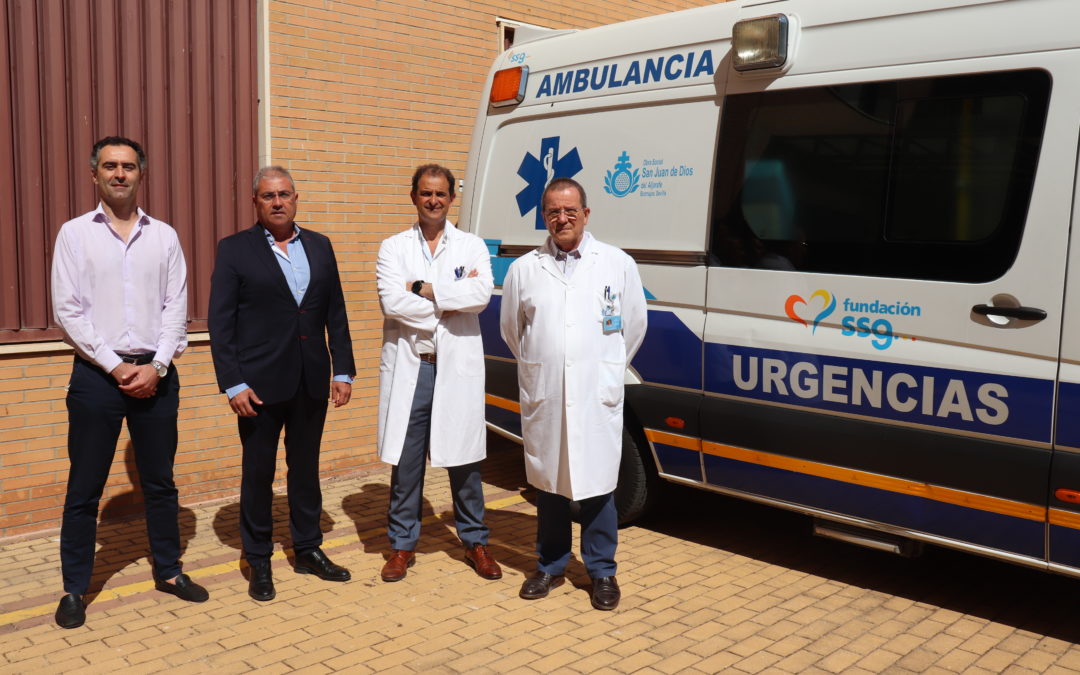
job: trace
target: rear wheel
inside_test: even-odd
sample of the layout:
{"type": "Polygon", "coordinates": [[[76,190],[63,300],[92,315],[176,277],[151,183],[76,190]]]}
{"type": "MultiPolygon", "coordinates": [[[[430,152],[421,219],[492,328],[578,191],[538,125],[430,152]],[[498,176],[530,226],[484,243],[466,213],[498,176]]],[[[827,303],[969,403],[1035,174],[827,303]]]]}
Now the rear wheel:
{"type": "Polygon", "coordinates": [[[643,442],[639,448],[639,440],[628,429],[623,428],[622,451],[618,482],[615,492],[615,503],[620,525],[628,524],[646,514],[655,500],[660,483],[655,466],[651,459],[642,456],[641,448],[648,450],[647,442],[643,442]]]}
{"type": "MultiPolygon", "coordinates": [[[[659,477],[654,463],[650,457],[643,457],[640,448],[644,448],[647,452],[649,446],[642,435],[634,433],[624,427],[622,438],[622,447],[618,481],[614,494],[614,498],[620,526],[629,524],[646,514],[652,507],[663,484],[659,477]]],[[[580,523],[580,511],[578,502],[571,500],[570,511],[572,520],[580,523]]]]}

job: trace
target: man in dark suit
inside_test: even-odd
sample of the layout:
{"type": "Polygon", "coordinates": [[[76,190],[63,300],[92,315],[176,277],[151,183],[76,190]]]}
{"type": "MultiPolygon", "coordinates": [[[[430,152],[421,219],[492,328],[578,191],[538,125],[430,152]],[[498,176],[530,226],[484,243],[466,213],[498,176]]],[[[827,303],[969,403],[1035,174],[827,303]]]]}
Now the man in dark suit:
{"type": "Polygon", "coordinates": [[[297,226],[294,221],[298,197],[291,174],[279,165],[260,169],[253,182],[253,200],[258,217],[256,225],[220,240],[211,285],[209,324],[212,352],[218,383],[236,414],[243,448],[240,525],[244,556],[251,567],[249,596],[264,602],[275,596],[270,564],[273,549],[272,492],[279,435],[285,427],[288,502],[296,571],[331,581],[348,581],[349,571],[331,562],[320,548],[323,539],[320,524],[322,501],[318,467],[319,450],[329,397],[337,408],[347,404],[351,396],[351,382],[355,372],[344,298],[332,245],[326,236],[297,226]]]}

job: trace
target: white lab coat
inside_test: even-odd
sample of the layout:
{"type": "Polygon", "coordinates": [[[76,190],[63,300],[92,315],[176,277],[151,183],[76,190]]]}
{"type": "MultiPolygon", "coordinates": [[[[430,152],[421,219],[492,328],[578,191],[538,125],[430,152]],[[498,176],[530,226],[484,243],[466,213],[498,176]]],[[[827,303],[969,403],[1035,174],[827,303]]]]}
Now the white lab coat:
{"type": "Polygon", "coordinates": [[[446,221],[444,233],[435,253],[431,277],[427,270],[419,224],[382,242],[377,259],[377,286],[384,318],[380,370],[380,395],[378,425],[378,446],[381,460],[395,466],[399,461],[410,419],[410,412],[420,366],[416,343],[418,330],[433,331],[437,364],[431,415],[430,456],[432,466],[447,467],[472,463],[486,458],[486,435],[484,413],[484,357],[478,315],[490,301],[493,284],[488,248],[478,236],[458,230],[450,221],[446,221]],[[417,279],[432,282],[436,303],[409,292],[404,284],[417,279]],[[475,278],[466,276],[473,268],[479,273],[475,278]]]}
{"type": "Polygon", "coordinates": [[[647,321],[645,295],[634,260],[620,249],[601,243],[586,233],[581,256],[570,279],[566,279],[545,246],[527,253],[511,264],[504,282],[500,322],[501,334],[518,361],[519,394],[528,481],[538,489],[576,500],[607,494],[616,488],[621,452],[625,369],[644,338],[647,321]],[[621,316],[622,331],[605,333],[602,326],[606,288],[615,295],[613,313],[621,316]]]}

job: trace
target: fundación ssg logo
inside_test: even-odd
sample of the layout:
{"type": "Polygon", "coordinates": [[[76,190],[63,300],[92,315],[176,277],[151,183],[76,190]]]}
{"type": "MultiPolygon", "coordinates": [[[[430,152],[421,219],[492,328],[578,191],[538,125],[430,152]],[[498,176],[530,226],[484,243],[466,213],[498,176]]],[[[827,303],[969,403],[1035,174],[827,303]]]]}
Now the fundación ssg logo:
{"type": "Polygon", "coordinates": [[[564,156],[559,154],[560,136],[542,138],[539,158],[527,152],[517,171],[517,175],[526,181],[527,185],[517,193],[516,199],[520,215],[525,217],[531,210],[535,210],[535,229],[540,230],[546,229],[540,201],[543,192],[550,181],[556,177],[571,178],[581,171],[583,167],[577,148],[573,147],[564,156]]]}
{"type": "Polygon", "coordinates": [[[639,187],[640,173],[639,169],[633,169],[628,153],[624,150],[618,158],[612,170],[607,171],[604,181],[604,191],[620,199],[636,191],[639,187]]]}
{"type": "MultiPolygon", "coordinates": [[[[897,340],[908,340],[914,342],[918,339],[913,335],[895,334],[892,322],[885,316],[917,318],[922,317],[922,307],[907,301],[875,300],[869,301],[845,298],[841,301],[843,315],[839,320],[842,335],[846,337],[869,338],[872,346],[878,350],[886,350],[897,340]]],[[[820,323],[838,308],[837,298],[824,289],[818,289],[806,299],[796,294],[789,296],[785,303],[785,312],[790,319],[810,328],[813,335],[820,323]]]]}

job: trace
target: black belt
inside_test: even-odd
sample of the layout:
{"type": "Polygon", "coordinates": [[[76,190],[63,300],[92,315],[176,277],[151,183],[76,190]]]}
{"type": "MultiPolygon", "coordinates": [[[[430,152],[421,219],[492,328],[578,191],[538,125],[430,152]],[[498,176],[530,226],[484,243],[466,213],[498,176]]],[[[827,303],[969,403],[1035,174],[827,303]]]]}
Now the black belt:
{"type": "Polygon", "coordinates": [[[435,353],[420,353],[419,356],[420,360],[426,362],[433,364],[436,364],[437,358],[435,353]]]}
{"type": "Polygon", "coordinates": [[[154,360],[154,353],[127,353],[115,352],[118,357],[124,362],[134,365],[144,365],[149,364],[154,360]]]}

